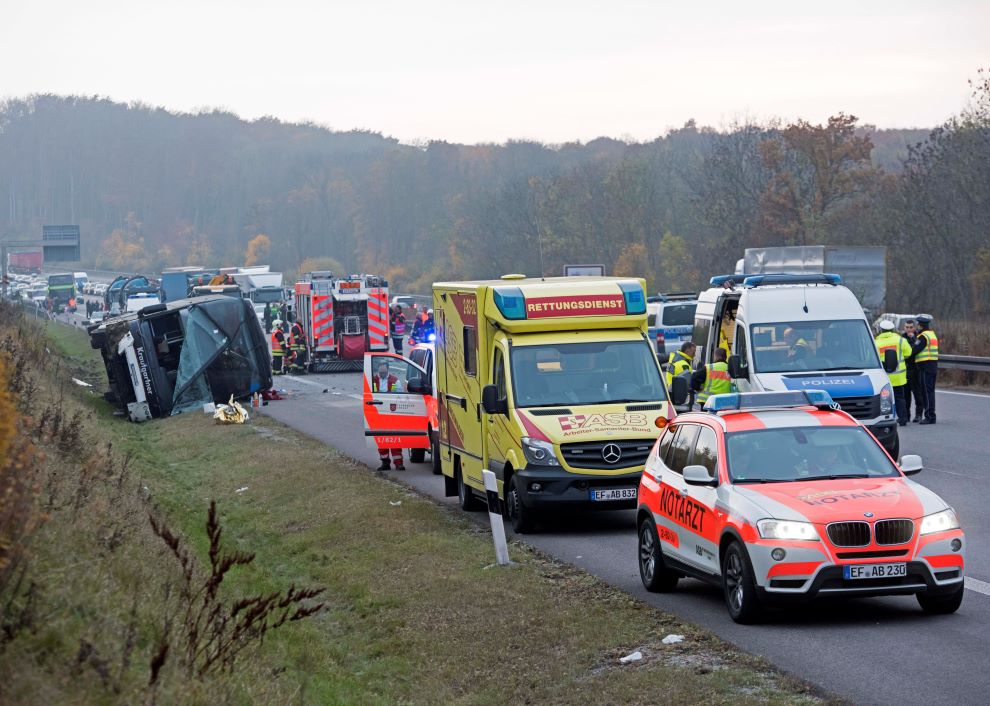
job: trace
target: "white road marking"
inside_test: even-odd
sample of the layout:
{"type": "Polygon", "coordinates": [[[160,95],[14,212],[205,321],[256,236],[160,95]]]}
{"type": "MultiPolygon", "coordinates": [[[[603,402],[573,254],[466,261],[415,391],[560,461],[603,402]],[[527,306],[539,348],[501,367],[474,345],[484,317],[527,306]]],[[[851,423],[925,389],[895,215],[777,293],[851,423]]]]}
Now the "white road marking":
{"type": "Polygon", "coordinates": [[[941,394],[945,394],[963,396],[973,397],[986,399],[990,399],[990,395],[984,394],[953,391],[945,390],[941,390],[937,389],[936,392],[941,394]]]}
{"type": "Polygon", "coordinates": [[[965,587],[982,594],[990,596],[990,583],[969,577],[965,577],[965,587]]]}

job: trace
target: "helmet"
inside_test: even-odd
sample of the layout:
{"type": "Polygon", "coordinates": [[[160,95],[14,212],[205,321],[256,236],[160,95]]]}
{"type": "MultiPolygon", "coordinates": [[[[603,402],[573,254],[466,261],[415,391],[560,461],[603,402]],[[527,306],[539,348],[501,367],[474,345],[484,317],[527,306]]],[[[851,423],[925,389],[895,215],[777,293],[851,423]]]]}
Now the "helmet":
{"type": "Polygon", "coordinates": [[[272,325],[275,327],[282,328],[280,327],[284,324],[283,323],[280,319],[277,319],[273,320],[272,325]]]}
{"type": "Polygon", "coordinates": [[[918,314],[915,318],[918,324],[928,325],[931,324],[933,320],[933,316],[929,314],[918,314]]]}
{"type": "Polygon", "coordinates": [[[434,312],[432,308],[431,308],[427,310],[427,315],[429,316],[433,316],[434,312]]]}
{"type": "Polygon", "coordinates": [[[896,328],[894,323],[887,319],[879,321],[878,328],[883,331],[892,331],[896,328]]]}

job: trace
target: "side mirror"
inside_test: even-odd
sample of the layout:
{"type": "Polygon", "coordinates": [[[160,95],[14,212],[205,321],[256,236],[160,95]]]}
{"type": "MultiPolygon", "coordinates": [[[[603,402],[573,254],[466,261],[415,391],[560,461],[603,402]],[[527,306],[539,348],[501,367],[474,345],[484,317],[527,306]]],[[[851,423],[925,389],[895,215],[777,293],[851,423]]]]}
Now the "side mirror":
{"type": "Polygon", "coordinates": [[[731,355],[728,359],[727,364],[730,377],[736,379],[749,379],[748,367],[741,365],[741,357],[738,355],[731,355]]]}
{"type": "Polygon", "coordinates": [[[498,399],[498,391],[496,385],[485,385],[482,390],[482,407],[486,414],[492,415],[497,414],[507,414],[508,410],[507,403],[507,399],[498,399]]]}
{"type": "Polygon", "coordinates": [[[689,387],[687,379],[682,376],[676,376],[672,378],[671,389],[671,401],[674,406],[680,406],[686,404],[689,393],[689,387]]]}
{"type": "Polygon", "coordinates": [[[409,378],[407,388],[408,392],[418,394],[431,394],[430,384],[421,377],[409,378]]]}
{"type": "Polygon", "coordinates": [[[896,372],[898,365],[898,359],[897,352],[892,349],[887,349],[884,354],[883,367],[888,374],[896,372]]]}
{"type": "Polygon", "coordinates": [[[688,465],[683,470],[683,478],[687,484],[695,486],[702,486],[713,487],[717,485],[717,480],[710,475],[708,469],[701,465],[688,465]]]}
{"type": "Polygon", "coordinates": [[[901,459],[900,464],[900,468],[905,475],[913,475],[923,471],[923,464],[921,456],[917,455],[904,455],[901,459]]]}

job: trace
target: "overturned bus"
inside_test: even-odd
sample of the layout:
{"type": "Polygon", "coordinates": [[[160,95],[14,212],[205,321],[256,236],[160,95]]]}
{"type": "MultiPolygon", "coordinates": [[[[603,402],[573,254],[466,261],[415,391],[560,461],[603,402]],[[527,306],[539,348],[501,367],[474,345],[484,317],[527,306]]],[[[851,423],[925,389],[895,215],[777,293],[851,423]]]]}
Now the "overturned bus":
{"type": "Polygon", "coordinates": [[[202,408],[205,403],[247,398],[256,392],[269,389],[272,383],[270,354],[266,339],[249,301],[224,296],[208,296],[160,304],[109,319],[88,329],[92,347],[101,351],[109,382],[108,399],[119,407],[133,421],[138,422],[202,408]]]}

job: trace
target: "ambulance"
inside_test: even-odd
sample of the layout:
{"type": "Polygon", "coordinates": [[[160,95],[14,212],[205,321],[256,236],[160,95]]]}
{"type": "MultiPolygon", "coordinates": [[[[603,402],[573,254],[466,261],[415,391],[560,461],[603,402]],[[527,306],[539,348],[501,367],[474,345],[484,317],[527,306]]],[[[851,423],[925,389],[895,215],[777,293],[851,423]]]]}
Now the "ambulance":
{"type": "Polygon", "coordinates": [[[531,278],[510,274],[499,280],[433,284],[433,301],[437,330],[435,357],[436,391],[425,368],[393,354],[366,356],[365,383],[366,432],[381,447],[413,448],[429,444],[424,393],[434,392],[438,405],[435,449],[448,496],[457,495],[462,509],[471,510],[484,506],[483,469],[495,474],[504,511],[517,533],[533,531],[541,514],[550,510],[635,508],[641,472],[656,438],[674,414],[648,333],[645,288],[642,279],[605,277],[531,278]],[[390,391],[375,393],[384,386],[376,376],[381,356],[392,366],[390,391]]]}

